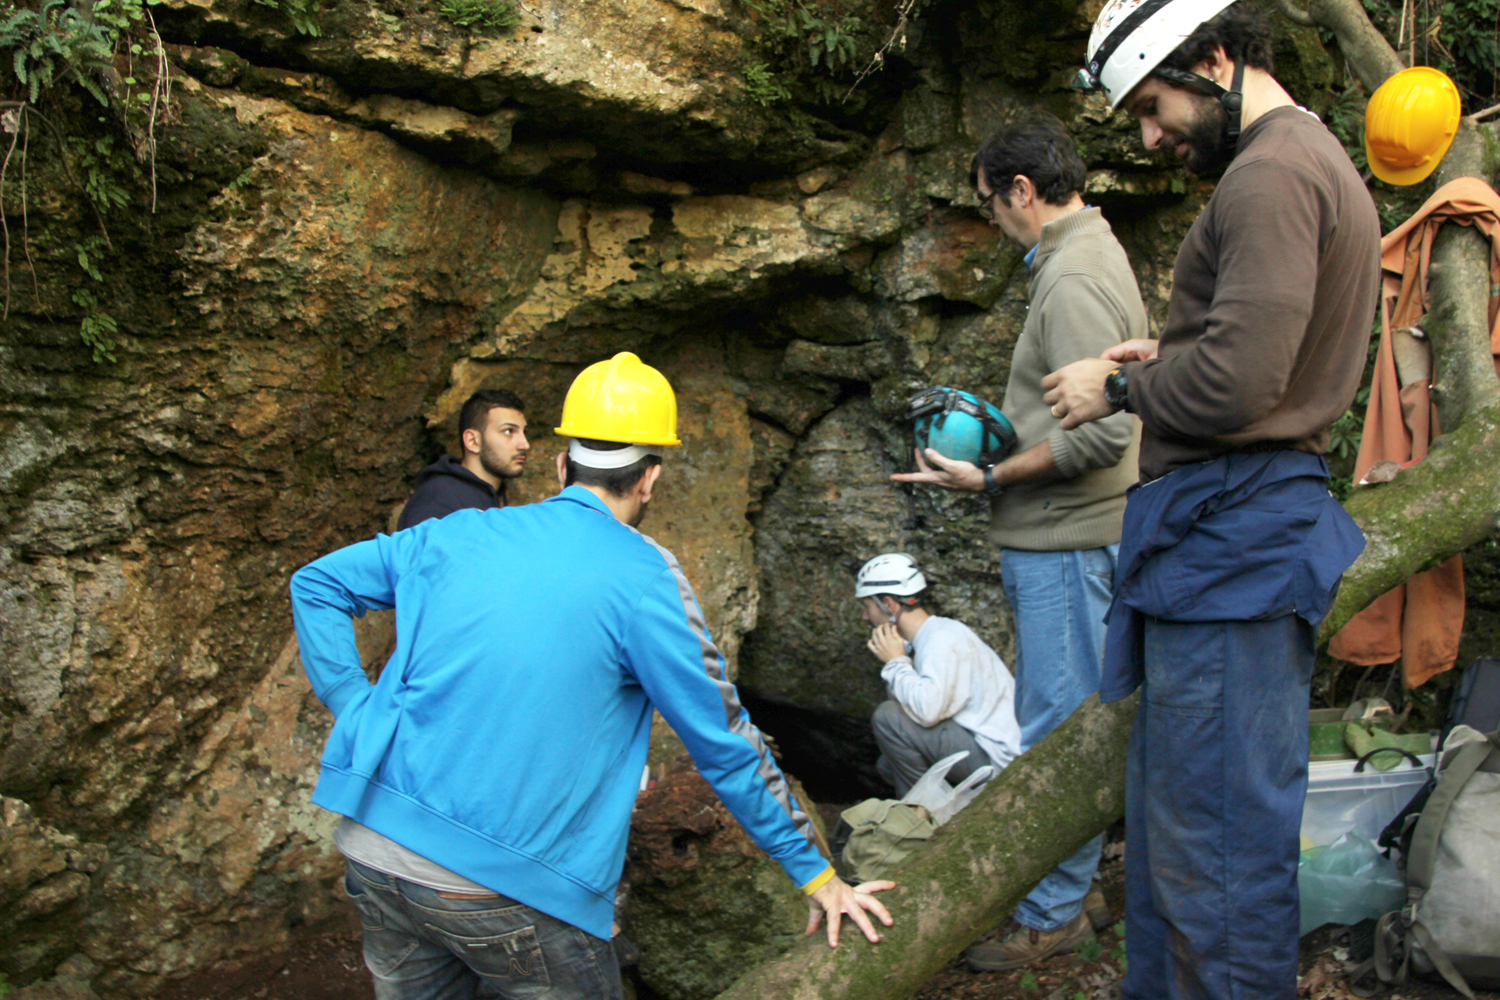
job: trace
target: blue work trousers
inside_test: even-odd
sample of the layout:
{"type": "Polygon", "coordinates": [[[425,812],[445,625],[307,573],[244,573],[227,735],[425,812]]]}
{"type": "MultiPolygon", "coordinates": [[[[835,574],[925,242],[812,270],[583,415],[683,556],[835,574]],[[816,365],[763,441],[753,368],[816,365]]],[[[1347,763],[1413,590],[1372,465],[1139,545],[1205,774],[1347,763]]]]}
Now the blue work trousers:
{"type": "MultiPolygon", "coordinates": [[[[1014,665],[1017,719],[1022,731],[1022,752],[1038,743],[1099,689],[1105,632],[1104,617],[1110,605],[1118,545],[1083,550],[1037,551],[1002,549],[1001,557],[1002,580],[1016,620],[1017,650],[1014,665]]],[[[1033,929],[1046,932],[1075,922],[1099,862],[1103,838],[1101,833],[1049,872],[1016,910],[1016,920],[1033,929]]]]}
{"type": "Polygon", "coordinates": [[[376,1000],[541,1000],[621,1000],[624,992],[611,942],[596,938],[567,923],[502,895],[482,896],[446,893],[349,861],[344,885],[361,916],[364,960],[373,977],[376,1000]]]}
{"type": "Polygon", "coordinates": [[[1294,1000],[1297,990],[1299,908],[1296,882],[1300,824],[1307,782],[1309,685],[1314,661],[1314,630],[1302,617],[1290,615],[1262,621],[1189,623],[1144,620],[1145,680],[1128,750],[1126,890],[1128,972],[1122,984],[1121,1000],[1294,1000]]]}

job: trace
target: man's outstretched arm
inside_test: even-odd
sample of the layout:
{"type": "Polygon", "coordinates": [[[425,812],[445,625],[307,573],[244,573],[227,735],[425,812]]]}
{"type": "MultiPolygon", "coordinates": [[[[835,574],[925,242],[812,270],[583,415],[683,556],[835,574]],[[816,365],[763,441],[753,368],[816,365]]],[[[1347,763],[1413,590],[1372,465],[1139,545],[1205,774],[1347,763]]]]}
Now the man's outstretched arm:
{"type": "Polygon", "coordinates": [[[627,665],[652,702],[683,741],[704,778],[759,847],[780,864],[818,913],[830,914],[830,945],[835,947],[842,915],[848,914],[872,942],[880,938],[867,912],[890,924],[890,914],[867,892],[855,892],[839,879],[813,842],[812,824],[739,701],[738,692],[725,676],[723,660],[710,638],[694,593],[673,556],[658,546],[668,566],[647,590],[633,612],[623,645],[627,665]]]}

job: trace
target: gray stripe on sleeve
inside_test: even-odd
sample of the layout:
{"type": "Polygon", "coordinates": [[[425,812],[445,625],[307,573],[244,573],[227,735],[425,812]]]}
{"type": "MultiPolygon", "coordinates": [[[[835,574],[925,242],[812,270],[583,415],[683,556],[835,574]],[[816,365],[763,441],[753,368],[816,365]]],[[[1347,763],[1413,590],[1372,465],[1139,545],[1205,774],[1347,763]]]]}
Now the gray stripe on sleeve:
{"type": "Polygon", "coordinates": [[[745,739],[757,755],[757,773],[809,843],[817,847],[815,830],[810,818],[800,809],[783,775],[773,762],[773,758],[758,729],[744,717],[736,689],[726,678],[721,654],[712,642],[693,589],[675,556],[652,538],[641,533],[641,538],[661,554],[675,578],[685,617],[698,640],[705,671],[718,687],[726,715],[726,723],[729,730],[745,739]]]}

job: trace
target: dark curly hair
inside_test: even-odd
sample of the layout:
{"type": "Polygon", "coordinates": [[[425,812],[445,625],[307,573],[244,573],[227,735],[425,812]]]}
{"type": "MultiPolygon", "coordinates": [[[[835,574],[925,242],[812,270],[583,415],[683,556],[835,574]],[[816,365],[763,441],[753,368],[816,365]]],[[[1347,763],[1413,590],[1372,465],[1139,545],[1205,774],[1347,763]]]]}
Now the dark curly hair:
{"type": "Polygon", "coordinates": [[[1271,73],[1274,69],[1272,29],[1267,15],[1255,0],[1238,0],[1201,25],[1159,64],[1164,67],[1188,72],[1211,55],[1216,46],[1222,46],[1229,59],[1271,73]]]}
{"type": "Polygon", "coordinates": [[[1029,178],[1044,201],[1056,205],[1065,204],[1073,194],[1082,190],[1086,177],[1086,168],[1065,125],[1052,114],[1038,109],[1030,109],[1014,120],[1004,125],[986,141],[971,162],[970,183],[977,188],[981,170],[988,186],[999,195],[1005,205],[1011,205],[1008,195],[1018,174],[1029,178]]]}

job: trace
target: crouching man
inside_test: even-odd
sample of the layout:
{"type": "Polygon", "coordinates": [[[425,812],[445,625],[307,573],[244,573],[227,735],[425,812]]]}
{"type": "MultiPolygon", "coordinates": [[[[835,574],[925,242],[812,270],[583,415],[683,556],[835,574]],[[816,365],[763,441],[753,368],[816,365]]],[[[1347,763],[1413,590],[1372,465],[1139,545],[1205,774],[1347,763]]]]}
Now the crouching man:
{"type": "Polygon", "coordinates": [[[363,918],[365,959],[379,1000],[434,1000],[439,997],[543,995],[558,1000],[623,997],[622,985],[608,937],[654,708],[671,723],[718,794],[754,839],[809,896],[811,934],[827,913],[829,946],[836,946],[841,916],[848,914],[872,942],[879,937],[866,911],[891,924],[883,905],[839,880],[813,844],[811,824],[738,700],[691,588],[674,556],[637,530],[662,471],[661,454],[677,444],[675,396],[665,377],[628,352],[584,370],[569,389],[558,433],[573,439],[558,464],[561,493],[533,506],[461,511],[336,551],[299,570],[290,587],[301,656],[316,693],[335,715],[312,802],[344,816],[335,839],[349,860],[345,886],[363,918]],[[392,606],[397,614],[397,648],[373,687],[362,672],[350,616],[392,606]]]}
{"type": "Polygon", "coordinates": [[[955,620],[930,614],[922,605],[927,583],[914,558],[903,553],[887,553],[869,560],[857,574],[855,596],[861,602],[863,619],[874,627],[867,647],[883,663],[882,674],[891,698],[877,707],[873,717],[874,735],[882,753],[876,768],[902,798],[935,762],[965,749],[970,755],[948,772],[949,781],[956,784],[987,763],[1001,770],[1020,752],[1021,734],[1015,715],[1013,678],[1000,657],[967,626],[955,620]]]}

